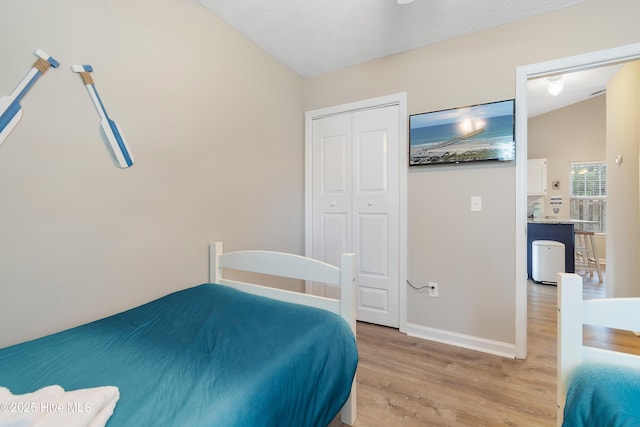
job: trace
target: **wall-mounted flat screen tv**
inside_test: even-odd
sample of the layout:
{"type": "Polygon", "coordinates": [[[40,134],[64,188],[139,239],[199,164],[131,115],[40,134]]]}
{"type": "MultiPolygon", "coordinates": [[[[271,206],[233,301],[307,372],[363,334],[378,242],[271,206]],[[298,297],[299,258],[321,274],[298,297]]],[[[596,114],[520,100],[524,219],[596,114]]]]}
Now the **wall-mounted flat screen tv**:
{"type": "Polygon", "coordinates": [[[410,131],[409,140],[409,165],[412,166],[486,161],[510,161],[515,159],[515,101],[511,99],[502,101],[465,107],[411,115],[409,122],[410,131]]]}

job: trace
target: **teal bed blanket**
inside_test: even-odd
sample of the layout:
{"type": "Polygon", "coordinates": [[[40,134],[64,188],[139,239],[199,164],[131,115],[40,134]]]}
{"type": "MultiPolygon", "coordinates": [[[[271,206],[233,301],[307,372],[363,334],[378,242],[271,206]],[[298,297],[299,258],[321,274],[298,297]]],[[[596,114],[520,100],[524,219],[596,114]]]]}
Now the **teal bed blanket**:
{"type": "Polygon", "coordinates": [[[354,336],[346,322],[334,313],[255,296],[219,285],[204,284],[177,292],[125,312],[62,332],[0,350],[0,385],[8,388],[14,394],[28,393],[49,385],[59,385],[68,390],[105,386],[118,386],[120,399],[107,426],[323,426],[329,425],[348,398],[358,359],[354,336]]]}
{"type": "Polygon", "coordinates": [[[640,426],[640,370],[618,366],[603,364],[586,364],[578,367],[570,375],[564,414],[563,427],[603,427],[640,426]]]}

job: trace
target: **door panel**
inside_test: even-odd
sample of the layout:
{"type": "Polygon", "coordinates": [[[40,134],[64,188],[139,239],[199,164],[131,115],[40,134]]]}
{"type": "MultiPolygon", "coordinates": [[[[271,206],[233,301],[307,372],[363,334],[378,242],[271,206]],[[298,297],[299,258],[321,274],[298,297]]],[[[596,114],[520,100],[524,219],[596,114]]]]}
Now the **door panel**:
{"type": "MultiPolygon", "coordinates": [[[[339,266],[341,261],[341,254],[347,252],[351,251],[347,239],[347,232],[350,228],[349,224],[350,220],[345,212],[340,213],[325,213],[323,216],[323,225],[321,233],[322,239],[322,252],[317,258],[333,265],[339,266]]],[[[314,282],[312,286],[314,294],[320,295],[336,299],[340,299],[341,295],[339,288],[335,286],[314,282]]]]}
{"type": "Polygon", "coordinates": [[[388,307],[388,291],[385,289],[378,289],[362,287],[359,287],[358,292],[359,306],[363,309],[367,310],[370,312],[376,312],[383,317],[386,311],[384,307],[388,307]]]}
{"type": "Polygon", "coordinates": [[[322,171],[321,176],[322,194],[326,195],[337,194],[345,195],[347,191],[347,135],[342,134],[325,138],[320,141],[321,165],[322,171]]]}
{"type": "Polygon", "coordinates": [[[398,106],[390,106],[382,108],[361,111],[353,113],[354,166],[355,164],[353,192],[354,241],[358,247],[355,251],[361,259],[358,277],[361,297],[358,306],[358,318],[364,321],[398,327],[399,291],[399,122],[398,106]]]}
{"type": "Polygon", "coordinates": [[[389,244],[388,239],[388,222],[386,214],[363,214],[358,216],[358,227],[360,236],[357,247],[356,252],[359,256],[360,261],[359,266],[359,274],[382,279],[388,279],[388,248],[389,244]]]}
{"type": "MultiPolygon", "coordinates": [[[[399,224],[399,107],[394,105],[330,116],[313,120],[312,140],[312,239],[313,257],[338,266],[341,252],[352,251],[357,254],[358,272],[358,320],[397,327],[399,323],[398,313],[400,229],[399,224]]],[[[339,296],[339,290],[320,284],[313,284],[312,289],[314,293],[334,298],[339,296]]]]}
{"type": "Polygon", "coordinates": [[[342,253],[350,251],[350,249],[346,238],[349,227],[349,220],[345,213],[331,213],[323,215],[322,244],[323,251],[322,256],[323,261],[335,265],[340,265],[340,257],[342,253]]]}
{"type": "MultiPolygon", "coordinates": [[[[351,157],[351,136],[350,131],[351,121],[350,117],[335,116],[313,121],[313,133],[312,164],[313,171],[312,188],[313,193],[312,202],[312,237],[313,257],[334,265],[340,265],[340,254],[351,251],[352,244],[351,239],[352,231],[351,218],[352,214],[350,165],[351,157]]],[[[340,297],[339,289],[320,283],[313,282],[311,286],[313,294],[336,298],[340,297]]]]}
{"type": "Polygon", "coordinates": [[[388,183],[387,176],[387,164],[386,160],[387,154],[387,138],[386,131],[361,132],[358,136],[358,154],[357,159],[356,172],[358,175],[357,183],[359,192],[386,192],[388,183]]]}

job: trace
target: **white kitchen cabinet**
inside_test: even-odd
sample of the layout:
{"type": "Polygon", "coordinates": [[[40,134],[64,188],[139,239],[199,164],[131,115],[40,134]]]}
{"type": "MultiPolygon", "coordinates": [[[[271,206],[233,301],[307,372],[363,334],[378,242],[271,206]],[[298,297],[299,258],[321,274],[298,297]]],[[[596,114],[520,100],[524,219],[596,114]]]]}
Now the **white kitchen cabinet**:
{"type": "Polygon", "coordinates": [[[529,196],[543,196],[547,194],[547,159],[528,159],[527,174],[528,174],[527,191],[529,196]]]}

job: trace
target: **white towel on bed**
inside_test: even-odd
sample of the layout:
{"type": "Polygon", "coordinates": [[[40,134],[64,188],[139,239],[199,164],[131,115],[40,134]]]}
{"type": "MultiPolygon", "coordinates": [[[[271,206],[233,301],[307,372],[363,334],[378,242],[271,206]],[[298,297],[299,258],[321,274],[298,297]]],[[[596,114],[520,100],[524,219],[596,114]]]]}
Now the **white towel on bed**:
{"type": "Polygon", "coordinates": [[[107,386],[67,391],[57,385],[51,385],[34,392],[20,395],[13,395],[6,387],[0,387],[0,427],[103,427],[112,415],[116,404],[119,398],[119,388],[112,386],[107,386]]]}

